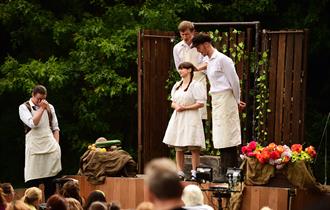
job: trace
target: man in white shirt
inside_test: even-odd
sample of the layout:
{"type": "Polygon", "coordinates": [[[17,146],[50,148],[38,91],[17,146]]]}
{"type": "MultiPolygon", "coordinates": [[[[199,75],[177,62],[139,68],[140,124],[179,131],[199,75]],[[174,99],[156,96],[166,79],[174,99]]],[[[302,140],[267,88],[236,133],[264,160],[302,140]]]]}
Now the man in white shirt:
{"type": "Polygon", "coordinates": [[[55,192],[55,184],[53,183],[53,179],[61,170],[61,152],[59,144],[59,129],[54,107],[46,101],[47,91],[45,87],[41,85],[34,86],[30,100],[25,102],[19,106],[19,115],[26,128],[25,145],[25,158],[24,177],[27,187],[38,187],[42,182],[45,186],[45,201],[55,192]]]}
{"type": "Polygon", "coordinates": [[[221,175],[225,175],[226,171],[228,167],[238,167],[237,146],[241,144],[241,131],[240,126],[239,111],[245,108],[246,104],[240,100],[240,85],[238,76],[236,72],[234,63],[232,59],[220,52],[211,45],[212,39],[207,34],[197,34],[192,40],[192,47],[196,48],[203,56],[208,56],[206,61],[208,64],[205,72],[210,83],[210,92],[212,99],[212,134],[214,147],[220,149],[222,166],[221,175]]]}
{"type": "MultiPolygon", "coordinates": [[[[201,71],[206,69],[206,64],[204,61],[204,56],[201,55],[196,49],[197,48],[191,48],[193,36],[194,36],[195,31],[193,23],[189,21],[183,21],[178,25],[178,29],[182,40],[174,46],[173,50],[173,54],[174,62],[177,70],[178,72],[178,67],[181,63],[185,62],[189,62],[193,64],[198,70],[200,70],[199,72],[195,71],[193,79],[202,83],[206,93],[207,89],[207,85],[206,78],[205,74],[201,71]]],[[[199,109],[200,113],[202,119],[205,120],[207,119],[207,114],[206,103],[203,107],[199,109]]]]}

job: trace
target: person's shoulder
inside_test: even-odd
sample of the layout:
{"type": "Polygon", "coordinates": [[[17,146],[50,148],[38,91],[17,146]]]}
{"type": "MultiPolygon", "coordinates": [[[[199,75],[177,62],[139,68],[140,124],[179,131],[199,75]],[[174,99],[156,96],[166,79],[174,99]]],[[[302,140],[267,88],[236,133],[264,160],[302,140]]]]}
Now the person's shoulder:
{"type": "Polygon", "coordinates": [[[27,109],[28,107],[27,106],[31,104],[27,103],[30,101],[27,101],[23,102],[23,103],[19,105],[19,109],[27,109]]]}
{"type": "Polygon", "coordinates": [[[189,85],[193,87],[198,87],[202,86],[202,83],[201,82],[196,80],[192,80],[191,84],[189,85]]]}
{"type": "Polygon", "coordinates": [[[174,49],[176,49],[182,47],[184,41],[182,39],[181,41],[177,43],[174,45],[174,49]]]}

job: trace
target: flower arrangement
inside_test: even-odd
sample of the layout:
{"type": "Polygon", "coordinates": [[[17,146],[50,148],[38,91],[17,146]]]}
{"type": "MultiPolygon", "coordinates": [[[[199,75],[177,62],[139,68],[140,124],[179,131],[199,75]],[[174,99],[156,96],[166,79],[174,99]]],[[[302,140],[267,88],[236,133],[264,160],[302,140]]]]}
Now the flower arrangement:
{"type": "Polygon", "coordinates": [[[277,145],[274,143],[270,143],[267,147],[263,147],[255,141],[250,141],[247,145],[242,147],[241,152],[242,150],[241,158],[244,159],[248,157],[253,157],[257,159],[259,163],[264,164],[269,164],[273,165],[278,169],[284,168],[282,167],[289,162],[293,162],[301,160],[301,161],[312,162],[316,156],[316,152],[313,146],[306,147],[304,151],[301,144],[292,144],[291,148],[286,145],[277,145]]]}

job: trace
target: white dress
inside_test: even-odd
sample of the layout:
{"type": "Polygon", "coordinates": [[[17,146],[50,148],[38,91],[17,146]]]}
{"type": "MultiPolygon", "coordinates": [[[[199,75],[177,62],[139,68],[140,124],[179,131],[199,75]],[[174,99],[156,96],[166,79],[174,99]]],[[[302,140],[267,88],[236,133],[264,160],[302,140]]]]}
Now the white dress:
{"type": "MultiPolygon", "coordinates": [[[[189,110],[178,112],[174,110],[167,127],[163,141],[166,144],[170,146],[178,146],[182,147],[187,146],[199,146],[205,149],[205,138],[202,121],[198,108],[194,110],[189,110]]],[[[197,102],[205,104],[206,100],[206,94],[205,90],[200,82],[193,80],[186,92],[181,86],[177,91],[176,89],[180,84],[182,82],[177,82],[173,87],[171,93],[171,100],[177,104],[185,106],[194,104],[197,102]]]]}

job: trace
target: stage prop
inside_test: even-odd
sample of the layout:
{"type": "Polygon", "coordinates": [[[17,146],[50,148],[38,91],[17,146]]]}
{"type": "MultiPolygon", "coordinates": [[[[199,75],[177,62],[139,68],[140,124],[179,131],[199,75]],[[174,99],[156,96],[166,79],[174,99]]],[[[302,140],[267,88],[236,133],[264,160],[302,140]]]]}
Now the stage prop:
{"type": "Polygon", "coordinates": [[[98,142],[94,145],[90,146],[88,150],[81,156],[80,160],[80,164],[79,168],[78,175],[83,175],[88,177],[87,180],[92,184],[104,184],[106,177],[135,177],[137,172],[137,165],[129,153],[121,149],[112,149],[114,145],[111,141],[107,141],[105,142],[98,142]]]}

